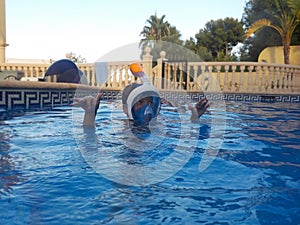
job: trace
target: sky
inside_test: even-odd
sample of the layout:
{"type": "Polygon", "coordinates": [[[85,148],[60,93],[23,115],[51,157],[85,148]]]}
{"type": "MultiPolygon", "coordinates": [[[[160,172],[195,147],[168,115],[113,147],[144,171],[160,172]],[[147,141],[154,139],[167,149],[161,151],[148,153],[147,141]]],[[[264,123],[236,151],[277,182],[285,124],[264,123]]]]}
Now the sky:
{"type": "Polygon", "coordinates": [[[6,40],[9,45],[6,49],[6,58],[21,59],[31,59],[58,60],[66,57],[66,53],[72,52],[85,58],[88,62],[92,63],[104,55],[117,48],[126,45],[139,42],[141,38],[140,34],[150,16],[156,13],[158,17],[165,15],[165,20],[180,31],[182,40],[186,40],[198,33],[200,29],[204,28],[206,23],[212,20],[223,19],[227,17],[232,17],[240,20],[244,11],[246,0],[159,0],[144,1],[130,0],[125,1],[119,0],[6,0],[6,40]]]}

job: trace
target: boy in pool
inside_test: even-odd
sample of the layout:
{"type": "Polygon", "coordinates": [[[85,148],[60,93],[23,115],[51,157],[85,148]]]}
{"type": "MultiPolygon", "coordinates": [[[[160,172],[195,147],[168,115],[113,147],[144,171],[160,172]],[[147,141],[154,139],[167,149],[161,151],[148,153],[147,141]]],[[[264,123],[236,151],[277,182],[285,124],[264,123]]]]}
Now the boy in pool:
{"type": "MultiPolygon", "coordinates": [[[[148,125],[150,121],[157,117],[160,110],[161,100],[158,90],[154,87],[144,72],[139,64],[134,63],[130,65],[130,69],[133,75],[140,78],[143,84],[134,83],[127,85],[124,89],[122,93],[122,97],[123,111],[132,122],[136,125],[148,125]]],[[[88,96],[79,99],[75,98],[74,103],[70,106],[82,107],[85,111],[83,123],[84,126],[95,126],[95,117],[100,104],[101,96],[103,96],[99,93],[95,99],[93,96],[88,96]]],[[[205,114],[206,109],[210,106],[206,98],[201,100],[193,106],[188,106],[192,113],[191,118],[192,123],[198,121],[202,114],[205,114]]]]}

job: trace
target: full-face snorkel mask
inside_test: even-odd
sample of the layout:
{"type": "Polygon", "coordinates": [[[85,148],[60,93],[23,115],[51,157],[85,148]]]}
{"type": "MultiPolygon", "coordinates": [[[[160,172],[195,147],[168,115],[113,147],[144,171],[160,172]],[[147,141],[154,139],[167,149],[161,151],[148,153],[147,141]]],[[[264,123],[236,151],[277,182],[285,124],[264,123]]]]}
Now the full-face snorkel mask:
{"type": "Polygon", "coordinates": [[[152,84],[149,79],[143,71],[139,64],[134,63],[130,65],[130,69],[133,75],[140,78],[143,83],[141,84],[137,84],[134,88],[129,94],[126,102],[128,111],[128,115],[129,119],[132,119],[135,123],[140,125],[143,124],[147,124],[158,115],[160,108],[160,98],[159,93],[155,87],[152,84]]]}

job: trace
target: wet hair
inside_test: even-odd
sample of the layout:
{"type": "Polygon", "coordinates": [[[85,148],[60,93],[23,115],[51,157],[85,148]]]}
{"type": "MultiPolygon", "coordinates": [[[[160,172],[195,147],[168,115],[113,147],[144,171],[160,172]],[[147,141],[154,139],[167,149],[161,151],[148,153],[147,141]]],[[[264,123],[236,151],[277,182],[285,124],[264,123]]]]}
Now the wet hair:
{"type": "Polygon", "coordinates": [[[136,88],[142,85],[143,84],[133,83],[129,85],[128,85],[123,89],[122,96],[122,104],[127,104],[127,100],[130,93],[136,88]]]}

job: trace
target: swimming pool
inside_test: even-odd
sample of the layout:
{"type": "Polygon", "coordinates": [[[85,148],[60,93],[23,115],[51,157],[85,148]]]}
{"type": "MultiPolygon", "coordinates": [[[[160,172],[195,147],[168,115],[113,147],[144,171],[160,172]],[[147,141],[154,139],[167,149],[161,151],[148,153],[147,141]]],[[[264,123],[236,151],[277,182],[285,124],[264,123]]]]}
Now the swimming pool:
{"type": "Polygon", "coordinates": [[[200,171],[199,166],[204,154],[212,119],[216,114],[206,114],[198,128],[202,130],[196,133],[200,140],[193,151],[181,142],[181,152],[191,152],[191,156],[179,171],[168,178],[164,177],[160,182],[154,182],[140,186],[126,185],[114,181],[109,175],[135,178],[137,174],[132,174],[126,168],[118,174],[103,161],[101,169],[106,171],[102,174],[90,164],[91,160],[96,161],[104,149],[107,154],[102,155],[106,160],[115,157],[129,165],[151,164],[154,159],[163,159],[172,153],[172,148],[180,137],[188,141],[195,137],[178,134],[177,114],[171,110],[162,110],[162,119],[168,118],[167,128],[168,138],[159,141],[166,148],[148,148],[145,144],[146,151],[141,151],[133,145],[124,147],[126,139],[135,137],[113,138],[117,135],[123,135],[124,117],[120,110],[111,111],[119,102],[104,101],[97,117],[97,129],[93,131],[85,131],[79,126],[74,126],[74,110],[69,107],[59,107],[50,111],[29,112],[1,123],[0,134],[1,173],[0,190],[0,224],[198,224],[297,224],[300,220],[300,154],[299,150],[300,138],[300,104],[282,103],[242,102],[226,101],[226,128],[223,141],[217,155],[205,170],[200,171]],[[110,120],[115,116],[120,119],[113,125],[110,120]],[[103,135],[109,139],[95,140],[103,135]],[[129,148],[135,151],[124,151],[129,148]]]}

